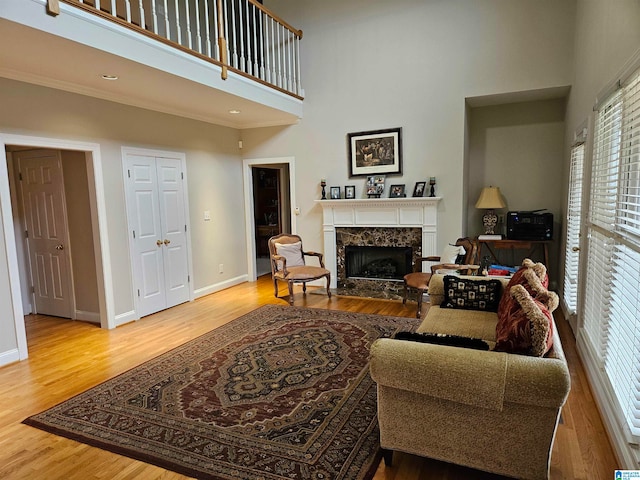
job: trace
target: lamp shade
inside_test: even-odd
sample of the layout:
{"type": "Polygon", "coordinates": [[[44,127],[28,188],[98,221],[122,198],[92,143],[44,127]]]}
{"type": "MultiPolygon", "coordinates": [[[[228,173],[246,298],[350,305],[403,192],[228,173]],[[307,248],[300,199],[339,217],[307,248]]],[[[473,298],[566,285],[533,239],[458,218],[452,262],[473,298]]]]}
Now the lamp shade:
{"type": "Polygon", "coordinates": [[[483,209],[491,209],[504,208],[506,205],[503,199],[499,188],[490,186],[491,187],[484,187],[481,192],[480,196],[475,205],[476,208],[483,209]]]}

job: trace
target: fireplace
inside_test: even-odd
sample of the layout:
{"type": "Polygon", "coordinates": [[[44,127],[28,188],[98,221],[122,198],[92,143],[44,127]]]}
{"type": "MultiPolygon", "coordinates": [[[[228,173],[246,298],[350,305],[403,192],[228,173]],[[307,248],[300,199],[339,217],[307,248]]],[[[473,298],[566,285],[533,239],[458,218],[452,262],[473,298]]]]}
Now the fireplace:
{"type": "Polygon", "coordinates": [[[339,294],[364,297],[402,299],[403,285],[401,271],[411,271],[413,265],[420,256],[436,255],[437,221],[437,210],[440,197],[417,197],[415,198],[400,198],[315,200],[323,209],[324,254],[325,266],[332,272],[331,287],[339,294]],[[374,257],[376,278],[371,278],[369,273],[352,273],[352,266],[347,267],[346,252],[349,247],[400,247],[404,253],[395,261],[401,267],[391,267],[374,257]],[[382,278],[379,273],[396,268],[396,272],[387,274],[389,278],[382,278]]]}
{"type": "Polygon", "coordinates": [[[402,281],[405,274],[412,272],[412,255],[413,249],[410,247],[398,247],[390,246],[386,247],[376,246],[347,246],[345,249],[345,278],[375,279],[373,280],[393,280],[402,281]]]}

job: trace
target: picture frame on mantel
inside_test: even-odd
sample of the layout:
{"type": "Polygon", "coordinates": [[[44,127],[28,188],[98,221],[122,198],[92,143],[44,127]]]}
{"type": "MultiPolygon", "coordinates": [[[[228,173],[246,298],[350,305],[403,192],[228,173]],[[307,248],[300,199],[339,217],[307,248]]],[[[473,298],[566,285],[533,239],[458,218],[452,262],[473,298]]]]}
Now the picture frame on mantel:
{"type": "Polygon", "coordinates": [[[388,129],[350,133],[348,135],[349,172],[350,177],[377,175],[402,175],[402,128],[392,128],[388,129]]]}

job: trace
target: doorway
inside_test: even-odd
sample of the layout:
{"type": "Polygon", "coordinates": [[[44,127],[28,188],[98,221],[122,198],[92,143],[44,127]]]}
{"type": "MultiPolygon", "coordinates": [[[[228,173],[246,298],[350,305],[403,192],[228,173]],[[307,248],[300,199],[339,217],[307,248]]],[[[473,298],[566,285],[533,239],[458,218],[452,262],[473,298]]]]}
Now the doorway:
{"type": "Polygon", "coordinates": [[[296,233],[295,196],[295,163],[293,157],[278,157],[280,158],[248,159],[243,160],[244,191],[245,195],[245,216],[247,237],[248,273],[249,281],[256,281],[258,276],[271,272],[268,256],[267,241],[271,236],[284,232],[296,233]]]}
{"type": "Polygon", "coordinates": [[[18,260],[22,308],[25,314],[35,313],[95,323],[100,323],[98,287],[92,224],[86,152],[56,149],[43,149],[8,144],[5,148],[8,161],[9,180],[15,237],[18,260]]]}
{"type": "Polygon", "coordinates": [[[94,252],[95,279],[97,284],[98,309],[93,320],[100,323],[102,328],[115,328],[113,292],[108,247],[108,238],[106,220],[106,204],[104,193],[100,148],[99,144],[67,140],[11,134],[0,134],[0,201],[2,229],[4,234],[11,306],[15,331],[17,350],[1,359],[3,364],[28,358],[28,351],[24,319],[23,298],[28,290],[21,285],[21,270],[23,264],[19,259],[24,259],[24,252],[18,253],[24,242],[21,230],[16,231],[14,221],[18,213],[14,206],[18,204],[18,199],[8,185],[13,173],[12,153],[8,151],[14,146],[33,149],[46,148],[76,152],[83,158],[86,171],[91,229],[84,229],[91,232],[88,241],[94,252]]]}
{"type": "Polygon", "coordinates": [[[260,276],[271,272],[268,247],[268,239],[273,236],[290,231],[291,219],[290,214],[289,177],[288,165],[265,165],[252,167],[254,223],[255,233],[256,267],[256,275],[260,276]]]}

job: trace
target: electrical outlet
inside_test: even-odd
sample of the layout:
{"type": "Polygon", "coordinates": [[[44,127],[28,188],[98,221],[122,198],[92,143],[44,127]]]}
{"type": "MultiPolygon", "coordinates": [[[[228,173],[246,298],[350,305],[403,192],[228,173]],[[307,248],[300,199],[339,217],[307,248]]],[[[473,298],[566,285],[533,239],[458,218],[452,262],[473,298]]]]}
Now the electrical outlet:
{"type": "Polygon", "coordinates": [[[499,216],[498,214],[498,223],[500,224],[504,224],[505,222],[505,216],[504,214],[500,214],[499,216]]]}
{"type": "Polygon", "coordinates": [[[219,272],[220,274],[224,273],[224,266],[221,262],[221,264],[219,264],[219,272]]]}

